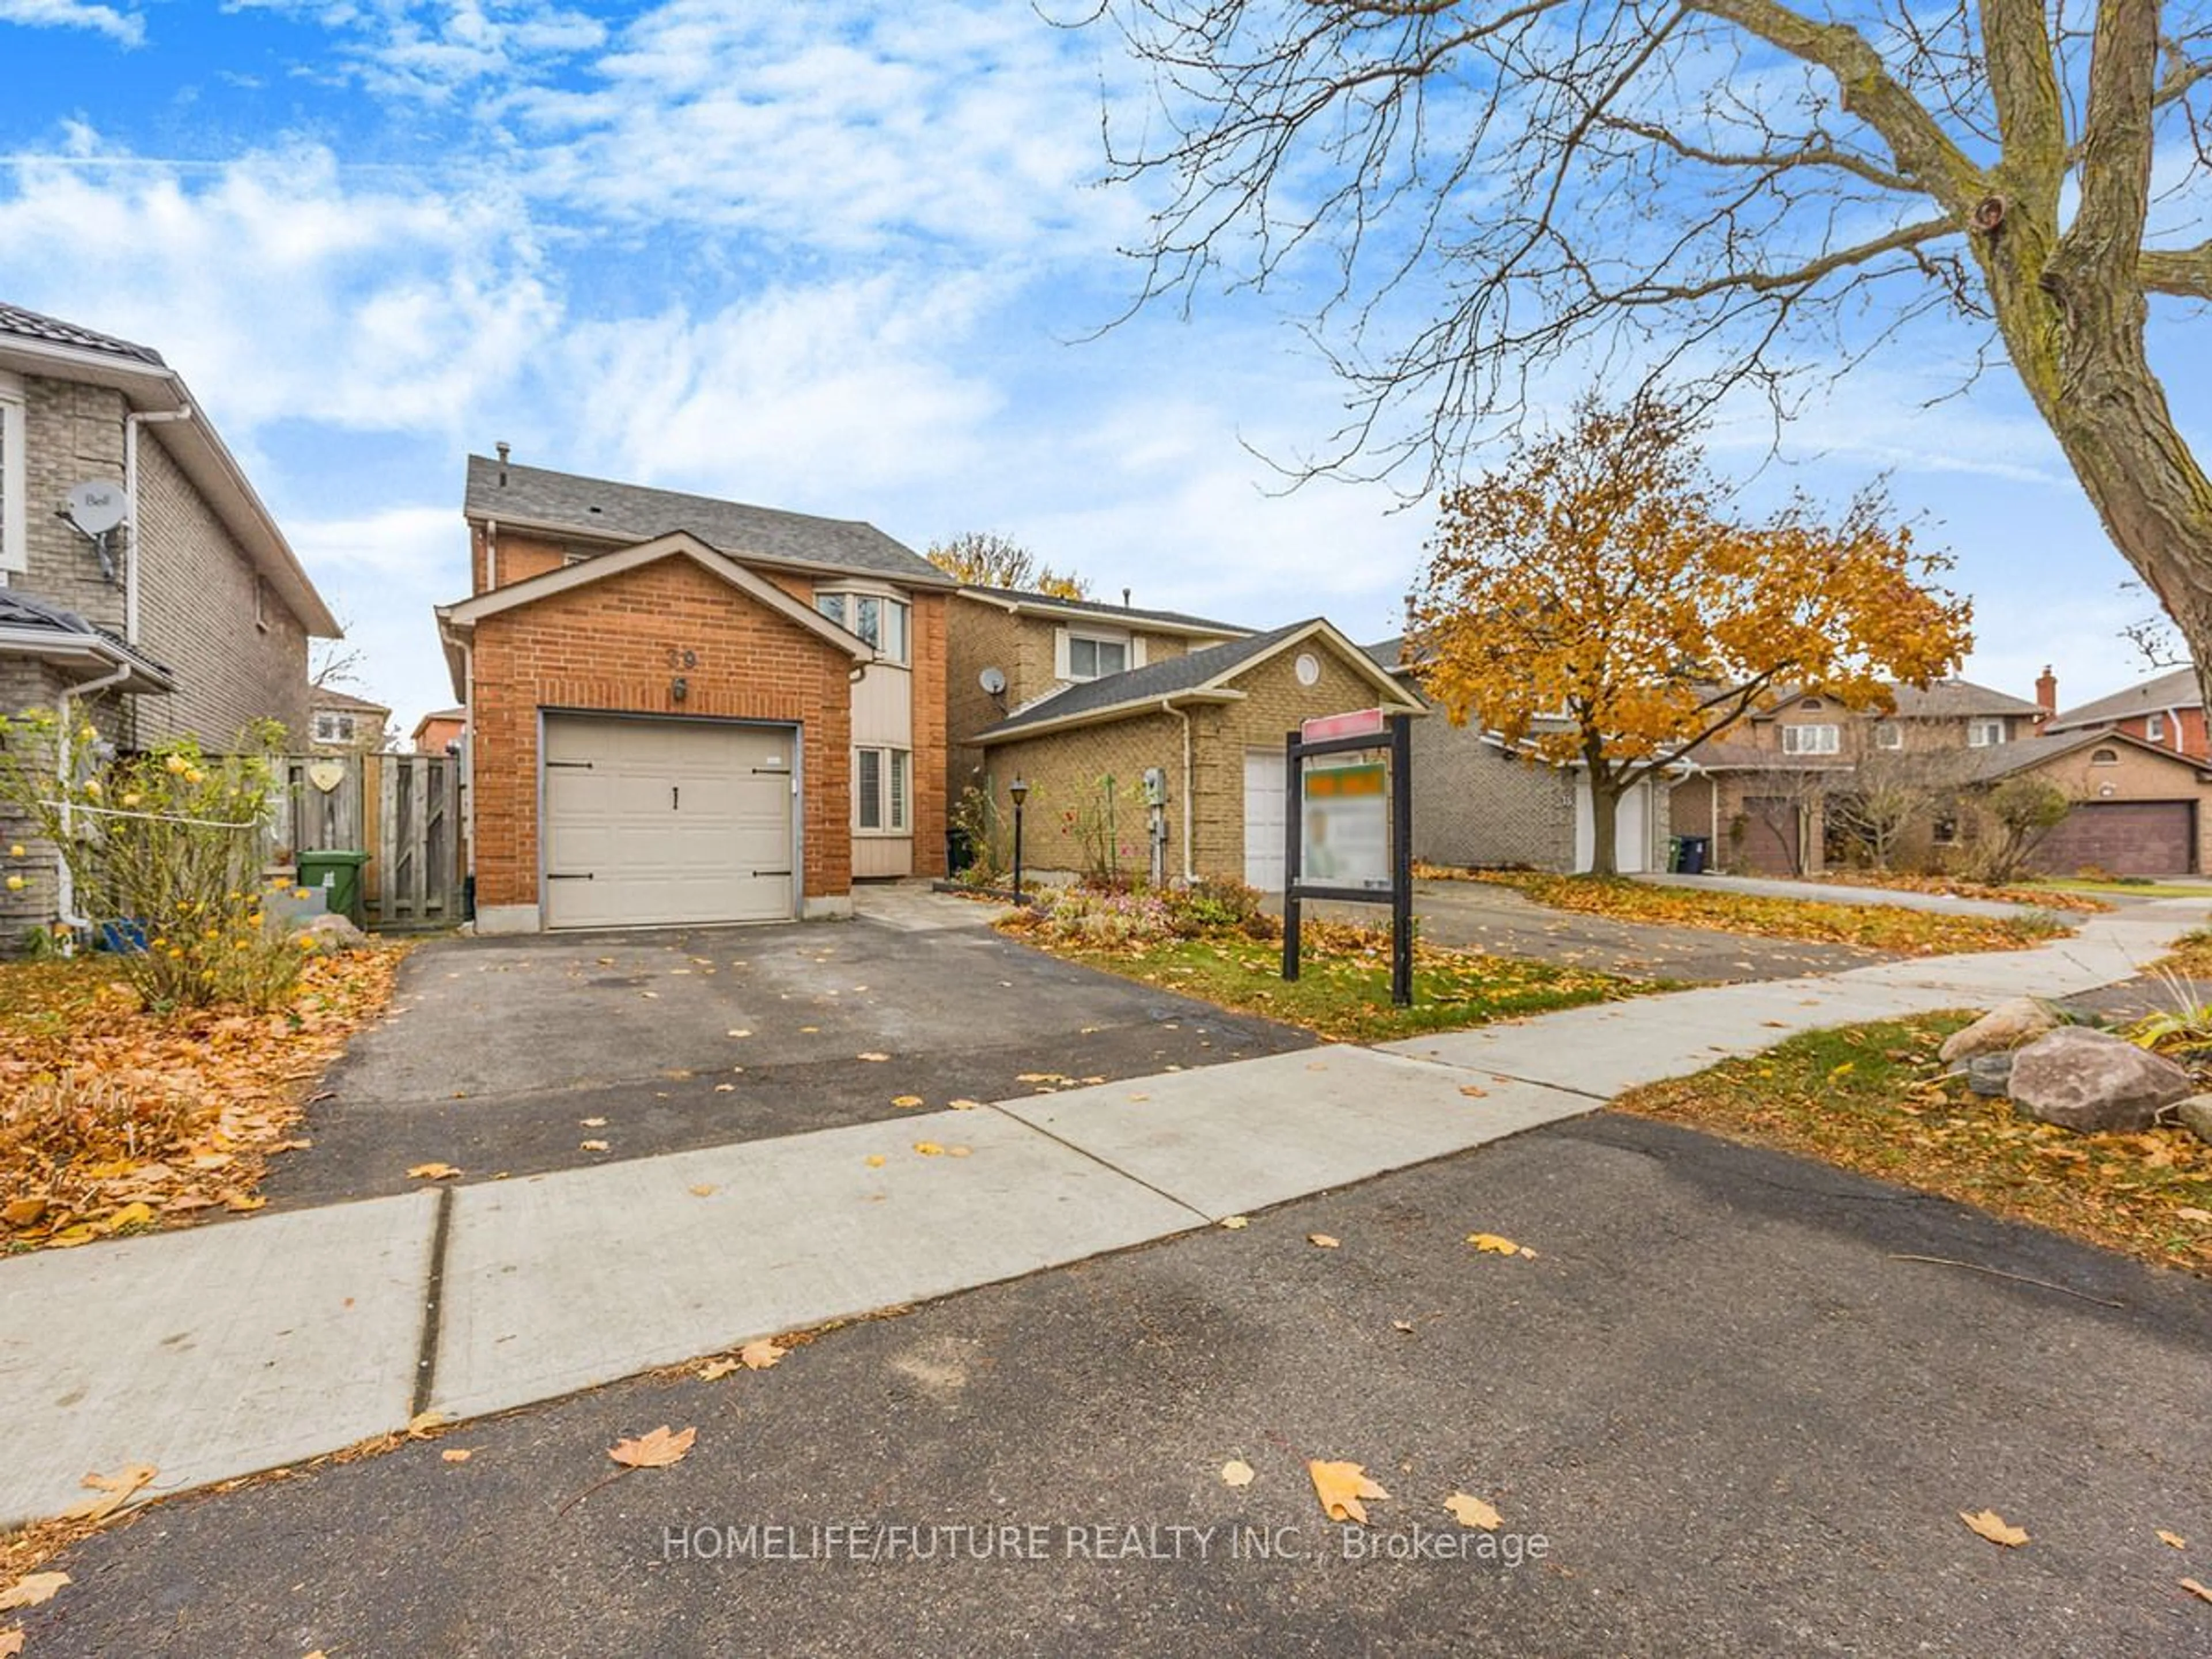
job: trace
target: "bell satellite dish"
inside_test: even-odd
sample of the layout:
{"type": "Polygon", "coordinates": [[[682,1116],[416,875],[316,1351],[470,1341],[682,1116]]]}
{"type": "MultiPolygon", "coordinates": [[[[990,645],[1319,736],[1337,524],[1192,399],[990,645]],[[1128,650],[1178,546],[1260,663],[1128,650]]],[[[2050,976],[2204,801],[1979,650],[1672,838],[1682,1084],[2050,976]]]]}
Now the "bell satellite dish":
{"type": "Polygon", "coordinates": [[[994,666],[983,668],[979,677],[979,684],[987,694],[995,696],[1005,691],[1008,683],[1006,675],[1000,669],[994,666]]]}
{"type": "Polygon", "coordinates": [[[70,489],[66,496],[66,515],[71,523],[86,536],[100,538],[118,527],[125,519],[127,501],[123,485],[116,482],[95,479],[78,483],[70,489]]]}

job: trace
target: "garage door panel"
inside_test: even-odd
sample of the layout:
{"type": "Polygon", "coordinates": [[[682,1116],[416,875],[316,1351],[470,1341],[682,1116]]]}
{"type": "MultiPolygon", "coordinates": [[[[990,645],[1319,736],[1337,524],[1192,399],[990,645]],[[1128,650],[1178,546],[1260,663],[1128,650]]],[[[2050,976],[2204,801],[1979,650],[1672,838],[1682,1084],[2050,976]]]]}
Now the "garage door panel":
{"type": "Polygon", "coordinates": [[[2158,876],[2192,873],[2195,868],[2196,804],[2186,800],[2160,801],[2095,801],[2079,804],[2036,850],[2031,863],[2044,872],[2065,874],[2092,866],[2120,874],[2158,876]]]}
{"type": "Polygon", "coordinates": [[[1246,884],[1265,892],[1281,892],[1285,884],[1286,800],[1285,755],[1280,750],[1248,750],[1244,763],[1244,878],[1246,884]]]}
{"type": "Polygon", "coordinates": [[[794,914],[793,793],[789,766],[796,737],[792,730],[697,722],[549,715],[545,736],[545,901],[548,927],[636,926],[781,919],[794,914]]]}

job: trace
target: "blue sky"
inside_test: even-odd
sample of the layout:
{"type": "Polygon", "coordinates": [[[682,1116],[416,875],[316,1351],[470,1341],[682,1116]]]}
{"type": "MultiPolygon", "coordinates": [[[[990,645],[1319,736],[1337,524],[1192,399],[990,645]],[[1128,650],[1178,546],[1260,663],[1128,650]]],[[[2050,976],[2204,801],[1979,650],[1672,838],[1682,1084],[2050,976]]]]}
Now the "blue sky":
{"type": "MultiPolygon", "coordinates": [[[[1133,74],[1105,37],[1055,30],[1012,1],[605,5],[387,0],[0,0],[0,297],[157,346],[185,374],[367,653],[366,684],[403,721],[451,700],[429,610],[466,590],[461,458],[506,439],[521,461],[873,522],[914,547],[968,528],[996,528],[1091,576],[1102,592],[1262,626],[1322,611],[1363,640],[1389,633],[1432,516],[1380,487],[1320,483],[1285,496],[1264,461],[1320,447],[1340,419],[1341,393],[1296,332],[1299,295],[1203,295],[1188,317],[1164,307],[1093,338],[1132,293],[1140,201],[1100,187],[1099,101],[1133,96],[1133,74]]],[[[1957,330],[1923,333],[1807,404],[1774,465],[1753,425],[1718,434],[1721,469],[1840,499],[1881,471],[1978,602],[1971,677],[2025,695],[2047,660],[2071,703],[2145,672],[2115,630],[2145,609],[2048,436],[2001,365],[1965,397],[1925,406],[1958,383],[1975,340],[1957,330]]],[[[2204,331],[2162,317],[2154,355],[2202,454],[2212,430],[2204,331]]]]}

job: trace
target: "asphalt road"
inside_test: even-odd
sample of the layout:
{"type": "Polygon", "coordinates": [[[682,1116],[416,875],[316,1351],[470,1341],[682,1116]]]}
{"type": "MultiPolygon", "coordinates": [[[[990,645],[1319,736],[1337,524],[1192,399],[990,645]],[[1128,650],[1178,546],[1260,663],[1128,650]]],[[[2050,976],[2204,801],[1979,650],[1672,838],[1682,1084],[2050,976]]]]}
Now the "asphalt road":
{"type": "Polygon", "coordinates": [[[422,946],[403,966],[391,1018],[355,1040],[307,1109],[307,1150],[276,1161],[264,1188],[276,1208],[405,1191],[410,1165],[443,1161],[474,1179],[529,1174],[900,1116],[902,1097],[939,1109],[953,1099],[996,1100],[1034,1092],[1024,1073],[1110,1080],[1311,1046],[1310,1035],[1060,961],[979,929],[911,933],[860,921],[665,933],[443,939],[422,946]]]}
{"type": "Polygon", "coordinates": [[[1200,1233],[825,1334],[763,1372],[637,1380],[349,1463],[159,1506],[58,1561],[74,1582],[23,1615],[30,1655],[390,1655],[1243,1653],[2201,1655],[2212,1649],[2212,1609],[2178,1587],[2185,1574],[2212,1583],[2212,1440],[2203,1385],[2212,1355],[2212,1285],[1816,1165],[1637,1120],[1599,1116],[1200,1233]],[[1309,1457],[1358,1462],[1391,1494],[1351,1534],[1324,1522],[1303,1466],[1309,1457]],[[665,1424],[698,1432],[682,1462],[605,1483],[615,1441],[665,1424]],[[1392,1559],[1391,1552],[1469,1548],[1443,1503],[1456,1492],[1486,1498],[1504,1517],[1487,1559],[1392,1559]],[[2030,1533],[2024,1548],[1985,1543],[1957,1518],[1989,1506],[2030,1533]],[[1534,1248],[1535,1258],[1478,1254],[1462,1241],[1484,1230],[1534,1248]],[[2047,1281],[2059,1290],[1898,1256],[1933,1255],[2047,1281]],[[933,1560],[848,1559],[891,1547],[890,1526],[933,1560]],[[1231,1457],[1256,1472],[1241,1490],[1218,1478],[1231,1457]]]}

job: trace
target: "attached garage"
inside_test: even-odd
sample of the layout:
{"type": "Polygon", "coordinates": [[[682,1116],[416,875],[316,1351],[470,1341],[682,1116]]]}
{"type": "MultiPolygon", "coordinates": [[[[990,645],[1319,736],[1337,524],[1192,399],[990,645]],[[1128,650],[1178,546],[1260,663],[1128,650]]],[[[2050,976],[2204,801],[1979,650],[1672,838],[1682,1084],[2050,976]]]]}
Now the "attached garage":
{"type": "MultiPolygon", "coordinates": [[[[1644,872],[1653,867],[1653,786],[1648,778],[1632,786],[1618,799],[1615,817],[1616,869],[1623,874],[1644,872]]],[[[1574,869],[1576,872],[1588,872],[1595,863],[1595,817],[1591,792],[1586,778],[1577,775],[1575,787],[1576,836],[1574,869]]]]}
{"type": "Polygon", "coordinates": [[[2164,876],[2197,873],[2197,803],[2185,799],[2085,802],[2077,805],[2037,849],[2033,861],[2037,868],[2051,874],[2069,874],[2089,866],[2122,875],[2164,876]]]}
{"type": "Polygon", "coordinates": [[[789,726],[549,712],[544,716],[543,760],[544,926],[551,929],[790,920],[795,914],[799,730],[789,726]]]}

